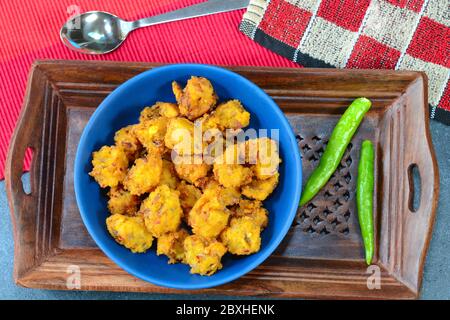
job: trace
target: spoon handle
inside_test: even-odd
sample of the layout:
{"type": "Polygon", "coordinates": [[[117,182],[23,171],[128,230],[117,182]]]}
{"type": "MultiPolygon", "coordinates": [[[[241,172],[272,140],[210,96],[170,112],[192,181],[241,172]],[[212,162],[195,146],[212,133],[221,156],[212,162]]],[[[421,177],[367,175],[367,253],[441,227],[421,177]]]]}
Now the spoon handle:
{"type": "Polygon", "coordinates": [[[249,0],[210,0],[205,2],[194,5],[159,15],[145,18],[132,22],[132,30],[143,27],[169,22],[181,20],[230,11],[246,8],[249,4],[249,0]]]}

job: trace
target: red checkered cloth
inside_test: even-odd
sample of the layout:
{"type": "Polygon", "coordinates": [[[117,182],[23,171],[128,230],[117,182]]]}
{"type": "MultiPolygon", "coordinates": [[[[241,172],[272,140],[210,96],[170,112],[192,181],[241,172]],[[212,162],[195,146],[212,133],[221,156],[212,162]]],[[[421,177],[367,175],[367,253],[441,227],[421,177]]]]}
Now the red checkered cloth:
{"type": "Polygon", "coordinates": [[[450,0],[251,0],[240,26],[240,30],[249,37],[264,46],[304,66],[311,67],[333,67],[344,68],[420,70],[427,73],[429,81],[429,95],[430,117],[450,125],[450,87],[449,83],[450,67],[450,0]]]}

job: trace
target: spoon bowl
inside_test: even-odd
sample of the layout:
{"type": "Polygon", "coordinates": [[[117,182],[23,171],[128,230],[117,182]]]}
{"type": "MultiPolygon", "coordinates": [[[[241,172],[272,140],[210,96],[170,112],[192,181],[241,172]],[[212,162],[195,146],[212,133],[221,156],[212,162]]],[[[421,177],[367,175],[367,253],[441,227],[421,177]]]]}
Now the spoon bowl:
{"type": "Polygon", "coordinates": [[[110,52],[114,50],[122,44],[132,27],[132,22],[125,21],[110,13],[101,11],[90,11],[82,14],[71,19],[64,24],[60,32],[60,36],[64,44],[74,50],[85,53],[94,54],[98,54],[110,52]]]}

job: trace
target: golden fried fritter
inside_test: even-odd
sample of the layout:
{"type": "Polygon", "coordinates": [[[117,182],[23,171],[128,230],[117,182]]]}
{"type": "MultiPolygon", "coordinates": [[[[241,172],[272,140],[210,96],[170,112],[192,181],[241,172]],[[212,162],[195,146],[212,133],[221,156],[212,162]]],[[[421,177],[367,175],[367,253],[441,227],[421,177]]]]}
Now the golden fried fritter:
{"type": "Polygon", "coordinates": [[[191,227],[194,234],[209,238],[217,237],[228,224],[228,222],[231,212],[218,198],[218,193],[213,191],[206,191],[198,200],[188,215],[188,222],[191,227]]]}
{"type": "Polygon", "coordinates": [[[141,112],[140,114],[139,121],[141,123],[151,120],[160,116],[160,112],[159,108],[157,104],[154,105],[149,107],[145,107],[141,112]]]}
{"type": "Polygon", "coordinates": [[[250,121],[250,113],[245,110],[239,100],[231,100],[218,106],[209,120],[206,125],[211,126],[211,122],[215,123],[217,128],[223,131],[227,129],[240,129],[248,126],[250,121]]]}
{"type": "Polygon", "coordinates": [[[266,137],[264,138],[253,139],[246,142],[248,161],[251,164],[253,164],[253,170],[255,174],[258,179],[267,179],[271,177],[278,172],[278,167],[281,160],[279,156],[278,148],[277,143],[273,140],[266,137]]]}
{"type": "Polygon", "coordinates": [[[215,178],[220,184],[226,187],[232,187],[236,188],[251,182],[253,174],[251,168],[244,166],[245,160],[245,144],[236,144],[228,146],[223,154],[215,159],[213,170],[215,178]]]}
{"type": "Polygon", "coordinates": [[[199,118],[194,121],[194,127],[197,133],[201,134],[202,139],[204,140],[202,147],[204,148],[210,145],[214,142],[222,144],[220,146],[222,153],[225,140],[224,134],[217,127],[210,114],[205,114],[199,118]]]}
{"type": "Polygon", "coordinates": [[[146,149],[150,154],[163,154],[165,150],[165,144],[164,140],[166,134],[168,119],[164,117],[158,117],[151,119],[140,123],[134,127],[134,132],[136,136],[140,142],[146,149]]]}
{"type": "Polygon", "coordinates": [[[241,198],[239,190],[235,188],[231,187],[224,187],[219,184],[216,180],[212,179],[211,179],[206,186],[204,190],[206,192],[214,192],[216,193],[219,200],[224,206],[231,206],[237,204],[241,198]]]}
{"type": "Polygon", "coordinates": [[[201,157],[191,156],[187,156],[181,157],[175,157],[174,161],[175,169],[179,177],[189,182],[190,183],[194,183],[200,179],[206,177],[211,168],[211,166],[207,164],[202,161],[201,157]]]}
{"type": "Polygon", "coordinates": [[[92,161],[93,169],[89,174],[93,177],[102,188],[111,187],[115,187],[125,179],[129,161],[125,152],[122,148],[115,146],[103,146],[99,151],[93,152],[93,157],[92,161]]]}
{"type": "Polygon", "coordinates": [[[179,116],[179,111],[178,107],[175,103],[161,102],[157,102],[156,104],[158,105],[160,114],[163,117],[170,118],[174,118],[178,116],[179,116]]]}
{"type": "Polygon", "coordinates": [[[161,117],[170,118],[177,117],[179,114],[178,106],[176,104],[167,102],[156,102],[153,106],[144,108],[140,113],[139,122],[145,122],[161,116],[161,117]]]}
{"type": "Polygon", "coordinates": [[[194,121],[194,125],[197,127],[201,128],[201,132],[205,132],[208,130],[214,130],[213,133],[216,130],[219,130],[215,119],[213,115],[213,114],[206,113],[194,121]]]}
{"type": "Polygon", "coordinates": [[[274,190],[278,183],[279,173],[276,174],[267,179],[263,180],[254,180],[249,184],[242,187],[241,191],[244,196],[254,199],[262,201],[266,199],[274,190]]]}
{"type": "Polygon", "coordinates": [[[130,191],[130,193],[136,195],[140,195],[146,193],[150,191],[159,184],[162,171],[162,158],[158,155],[149,154],[144,158],[140,158],[136,160],[133,166],[129,169],[128,173],[125,178],[123,184],[126,190],[130,191]]]}
{"type": "Polygon", "coordinates": [[[134,132],[136,125],[130,125],[121,129],[115,133],[114,139],[116,146],[121,147],[125,152],[130,162],[134,161],[139,153],[142,147],[134,132]]]}
{"type": "Polygon", "coordinates": [[[128,216],[117,214],[113,214],[106,219],[107,228],[109,232],[118,243],[129,249],[134,253],[143,253],[151,247],[153,240],[153,238],[150,232],[148,232],[144,224],[144,220],[141,215],[133,216],[128,216]]]}
{"type": "Polygon", "coordinates": [[[221,239],[223,243],[227,248],[230,253],[238,255],[248,255],[259,251],[261,243],[261,239],[260,235],[261,229],[259,225],[250,217],[245,216],[238,218],[232,218],[230,222],[230,226],[226,228],[221,235],[221,239]]]}
{"type": "Polygon", "coordinates": [[[215,178],[220,184],[226,187],[233,187],[235,188],[250,183],[252,180],[253,173],[251,169],[242,165],[236,164],[214,164],[213,170],[215,178]]]}
{"type": "Polygon", "coordinates": [[[262,202],[257,200],[248,200],[242,199],[239,201],[239,205],[234,212],[233,217],[241,217],[245,216],[249,217],[258,225],[262,228],[266,227],[268,223],[268,211],[262,207],[262,202]]]}
{"type": "Polygon", "coordinates": [[[259,138],[241,142],[240,135],[250,122],[250,114],[237,99],[217,104],[218,98],[210,81],[201,77],[192,76],[183,89],[176,81],[171,84],[177,103],[157,102],[152,106],[142,109],[138,123],[123,128],[115,133],[115,146],[106,146],[93,153],[93,169],[90,174],[103,188],[110,187],[108,207],[112,215],[106,221],[108,230],[118,242],[134,252],[144,252],[151,246],[153,238],[157,238],[157,255],[166,255],[171,263],[183,262],[190,265],[192,274],[211,275],[222,268],[221,258],[227,252],[238,255],[249,255],[261,249],[261,232],[268,224],[269,212],[263,206],[262,201],[270,195],[278,184],[278,166],[281,161],[277,142],[269,138],[259,138]],[[182,219],[192,230],[180,229],[182,219]],[[147,199],[141,201],[148,192],[147,199]]]}
{"type": "Polygon", "coordinates": [[[138,196],[132,194],[128,191],[124,190],[122,186],[116,186],[118,187],[113,187],[109,190],[108,195],[110,198],[108,201],[108,208],[111,214],[115,214],[134,215],[138,211],[139,203],[140,205],[140,200],[138,196]]]}
{"type": "Polygon", "coordinates": [[[176,231],[181,223],[182,211],[180,204],[178,191],[172,190],[166,185],[161,185],[151,192],[149,196],[142,202],[139,213],[143,213],[144,217],[145,225],[154,237],[159,237],[166,233],[176,231]]]}
{"type": "MultiPolygon", "coordinates": [[[[170,149],[172,149],[179,155],[186,155],[195,154],[196,152],[194,142],[194,124],[190,121],[184,118],[173,118],[168,121],[167,127],[167,131],[165,137],[165,146],[170,149]]],[[[202,150],[201,145],[198,153],[201,154],[202,150]]]]}
{"type": "Polygon", "coordinates": [[[179,180],[176,174],[175,169],[173,163],[167,160],[163,159],[162,162],[162,171],[160,181],[160,185],[164,184],[168,186],[173,189],[176,189],[179,183],[179,180]]]}
{"type": "Polygon", "coordinates": [[[187,264],[189,264],[191,268],[190,272],[194,274],[206,275],[210,276],[222,268],[221,259],[228,249],[220,242],[214,239],[208,239],[197,235],[193,235],[186,238],[184,242],[185,256],[187,264]]]}
{"type": "Polygon", "coordinates": [[[210,110],[217,103],[217,96],[214,91],[213,87],[209,80],[205,78],[192,76],[188,81],[184,89],[182,91],[180,86],[175,81],[172,86],[175,97],[179,105],[180,114],[186,116],[188,119],[193,120],[201,116],[210,110]]]}
{"type": "Polygon", "coordinates": [[[181,86],[175,81],[173,81],[172,84],[172,90],[174,94],[175,98],[178,104],[180,102],[183,94],[183,90],[181,86]]]}
{"type": "Polygon", "coordinates": [[[177,189],[180,193],[179,197],[181,206],[182,207],[184,212],[187,213],[190,211],[200,197],[201,197],[202,193],[198,188],[192,185],[185,182],[186,181],[181,181],[179,185],[178,183],[177,189]]]}
{"type": "Polygon", "coordinates": [[[200,189],[200,190],[204,190],[208,184],[209,182],[209,181],[213,180],[213,176],[211,175],[198,179],[194,184],[194,186],[200,189]]]}
{"type": "Polygon", "coordinates": [[[184,240],[190,235],[185,229],[180,229],[180,230],[164,234],[158,238],[157,243],[157,255],[165,254],[169,259],[168,263],[171,264],[179,262],[185,262],[184,240]]]}
{"type": "Polygon", "coordinates": [[[213,164],[217,158],[223,155],[226,143],[226,139],[218,129],[215,129],[204,133],[203,138],[204,143],[203,144],[203,158],[205,162],[209,164],[213,164]],[[209,134],[213,132],[218,132],[214,137],[209,134]]]}
{"type": "Polygon", "coordinates": [[[228,141],[225,147],[226,147],[222,155],[221,155],[215,159],[215,163],[226,164],[246,164],[246,143],[240,143],[232,144],[230,145],[228,141]]]}

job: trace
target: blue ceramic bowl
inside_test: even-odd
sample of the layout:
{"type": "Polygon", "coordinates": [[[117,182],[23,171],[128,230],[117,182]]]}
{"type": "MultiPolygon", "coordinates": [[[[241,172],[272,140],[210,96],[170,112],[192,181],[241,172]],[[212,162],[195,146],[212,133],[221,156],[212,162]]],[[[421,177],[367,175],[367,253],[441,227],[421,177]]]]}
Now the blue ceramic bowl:
{"type": "Polygon", "coordinates": [[[180,64],[156,68],[143,73],[122,84],[105,99],[91,117],[82,134],[76,153],[74,178],[76,198],[83,221],[91,236],[107,256],[130,274],[157,285],[179,289],[197,289],[217,286],[235,280],[261,264],[276,248],[285,236],[295,216],[301,192],[302,170],[299,152],[294,134],[285,116],[272,99],[253,83],[236,73],[214,66],[191,64],[180,64]],[[221,101],[237,98],[251,114],[251,128],[279,129],[280,154],[283,161],[280,167],[280,182],[273,194],[263,203],[270,213],[268,226],[262,233],[261,250],[254,255],[238,257],[227,254],[222,259],[223,269],[211,276],[190,275],[189,266],[182,264],[168,265],[166,256],[157,256],[155,252],[156,240],[151,250],[144,254],[135,254],[115,242],[106,229],[105,220],[109,214],[107,208],[107,198],[98,185],[88,174],[92,169],[92,152],[104,145],[112,145],[114,133],[122,127],[137,122],[140,112],[144,106],[152,105],[157,101],[175,101],[171,88],[171,82],[175,80],[184,84],[191,75],[206,77],[211,81],[221,101]]]}

